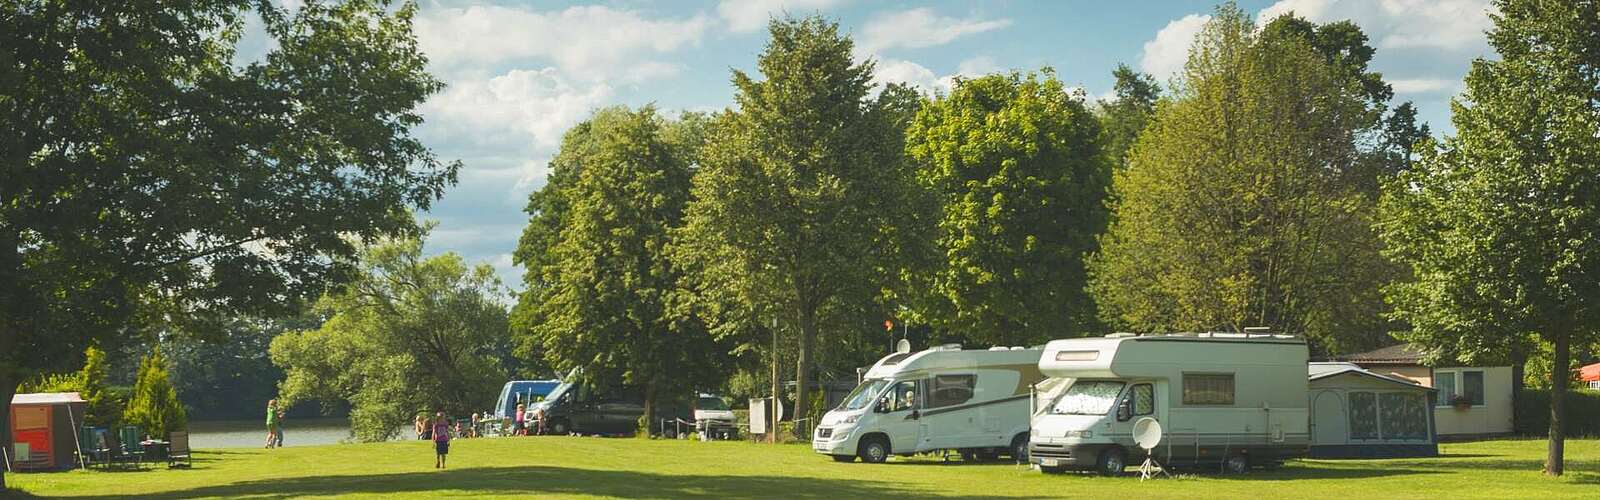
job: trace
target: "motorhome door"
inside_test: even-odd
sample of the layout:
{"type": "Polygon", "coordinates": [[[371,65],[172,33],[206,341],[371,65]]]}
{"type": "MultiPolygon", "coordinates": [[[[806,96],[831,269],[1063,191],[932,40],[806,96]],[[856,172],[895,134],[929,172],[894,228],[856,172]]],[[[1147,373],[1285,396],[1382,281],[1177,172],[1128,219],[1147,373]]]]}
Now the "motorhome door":
{"type": "Polygon", "coordinates": [[[1131,385],[1124,393],[1115,409],[1115,419],[1109,434],[1115,443],[1123,445],[1131,449],[1135,447],[1132,436],[1133,426],[1140,418],[1153,417],[1159,418],[1156,414],[1156,406],[1157,400],[1153,384],[1146,382],[1139,382],[1131,385]]]}
{"type": "Polygon", "coordinates": [[[921,395],[921,380],[908,380],[895,383],[880,401],[877,409],[881,414],[882,429],[889,436],[892,452],[897,453],[914,453],[919,443],[922,425],[920,421],[921,395]]]}

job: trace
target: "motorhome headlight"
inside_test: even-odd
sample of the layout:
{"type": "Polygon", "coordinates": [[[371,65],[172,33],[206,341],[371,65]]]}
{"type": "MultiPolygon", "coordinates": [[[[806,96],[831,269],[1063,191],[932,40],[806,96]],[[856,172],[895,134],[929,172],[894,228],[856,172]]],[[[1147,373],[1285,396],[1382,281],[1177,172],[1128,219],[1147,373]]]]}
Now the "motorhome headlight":
{"type": "Polygon", "coordinates": [[[1088,430],[1080,430],[1076,431],[1070,430],[1064,433],[1064,437],[1073,438],[1088,439],[1093,437],[1092,431],[1088,430]]]}
{"type": "Polygon", "coordinates": [[[859,419],[861,415],[859,414],[853,414],[855,415],[850,415],[839,421],[839,425],[850,425],[856,423],[859,419]]]}

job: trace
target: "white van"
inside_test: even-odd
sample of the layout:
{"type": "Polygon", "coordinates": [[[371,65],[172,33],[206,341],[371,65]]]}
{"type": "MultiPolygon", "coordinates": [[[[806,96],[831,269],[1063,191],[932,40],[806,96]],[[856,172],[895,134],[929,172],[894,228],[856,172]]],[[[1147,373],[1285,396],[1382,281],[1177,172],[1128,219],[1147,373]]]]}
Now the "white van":
{"type": "Polygon", "coordinates": [[[814,432],[813,449],[844,463],[859,457],[865,462],[884,462],[890,454],[906,455],[937,450],[956,450],[967,460],[994,459],[1006,453],[1021,461],[1027,452],[1030,388],[1043,378],[1037,366],[1042,350],[998,347],[990,350],[961,350],[959,345],[949,345],[917,352],[900,352],[882,358],[865,373],[863,382],[836,408],[826,413],[814,432]]]}
{"type": "Polygon", "coordinates": [[[1305,456],[1309,446],[1306,369],[1309,354],[1303,339],[1286,335],[1247,333],[1204,333],[1153,335],[1115,334],[1104,337],[1058,340],[1048,343],[1038,365],[1052,389],[1040,390],[1035,405],[1029,454],[1043,472],[1056,473],[1071,469],[1117,474],[1128,464],[1144,461],[1145,451],[1135,445],[1132,434],[1134,423],[1145,417],[1154,418],[1165,432],[1152,454],[1156,461],[1169,467],[1218,467],[1239,474],[1254,466],[1276,466],[1287,458],[1305,456]]]}

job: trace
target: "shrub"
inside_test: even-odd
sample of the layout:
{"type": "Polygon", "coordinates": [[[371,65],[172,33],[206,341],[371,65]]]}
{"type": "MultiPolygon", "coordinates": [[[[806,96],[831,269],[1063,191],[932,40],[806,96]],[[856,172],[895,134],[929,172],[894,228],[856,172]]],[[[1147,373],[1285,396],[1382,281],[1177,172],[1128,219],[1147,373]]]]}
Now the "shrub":
{"type": "MultiPolygon", "coordinates": [[[[1593,417],[1600,414],[1600,391],[1583,389],[1570,391],[1566,400],[1565,417],[1564,421],[1566,437],[1585,437],[1600,436],[1600,418],[1593,417]]],[[[1550,420],[1550,390],[1525,390],[1518,394],[1514,410],[1516,414],[1516,425],[1515,432],[1520,435],[1535,437],[1547,437],[1550,420]]]]}
{"type": "Polygon", "coordinates": [[[124,415],[126,424],[140,426],[143,431],[152,436],[163,437],[172,431],[186,428],[186,413],[177,397],[176,390],[169,378],[167,365],[158,348],[141,362],[131,397],[124,415]]]}

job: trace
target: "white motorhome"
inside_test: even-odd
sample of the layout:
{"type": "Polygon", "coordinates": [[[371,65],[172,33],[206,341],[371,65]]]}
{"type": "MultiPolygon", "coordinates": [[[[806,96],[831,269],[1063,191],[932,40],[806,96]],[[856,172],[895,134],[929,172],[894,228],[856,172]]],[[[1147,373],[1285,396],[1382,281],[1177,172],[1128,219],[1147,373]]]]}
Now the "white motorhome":
{"type": "Polygon", "coordinates": [[[1275,466],[1287,458],[1305,456],[1309,446],[1306,370],[1309,352],[1302,338],[1286,335],[1251,333],[1201,333],[1153,335],[1115,334],[1103,337],[1058,340],[1048,343],[1038,365],[1042,373],[1050,379],[1035,401],[1029,457],[1043,472],[1056,473],[1069,469],[1098,471],[1103,474],[1119,474],[1127,464],[1143,461],[1146,452],[1135,445],[1132,433],[1135,421],[1154,417],[1164,432],[1151,457],[1167,467],[1219,467],[1239,474],[1255,466],[1275,466]]]}
{"type": "Polygon", "coordinates": [[[1042,379],[1037,365],[1042,350],[998,347],[988,350],[961,350],[959,345],[948,345],[926,350],[891,354],[877,362],[864,375],[863,382],[834,409],[824,414],[812,441],[814,450],[844,463],[859,457],[865,462],[883,462],[892,454],[907,456],[915,453],[943,450],[957,450],[965,460],[994,459],[1006,453],[1020,460],[1026,455],[1029,419],[1030,387],[1042,379]]]}

